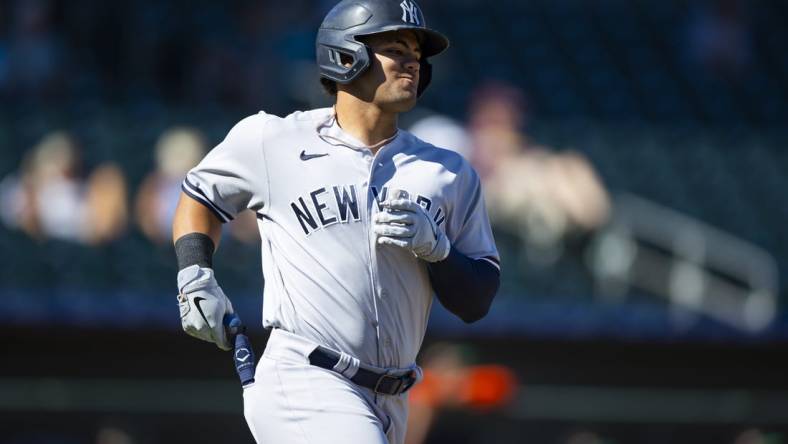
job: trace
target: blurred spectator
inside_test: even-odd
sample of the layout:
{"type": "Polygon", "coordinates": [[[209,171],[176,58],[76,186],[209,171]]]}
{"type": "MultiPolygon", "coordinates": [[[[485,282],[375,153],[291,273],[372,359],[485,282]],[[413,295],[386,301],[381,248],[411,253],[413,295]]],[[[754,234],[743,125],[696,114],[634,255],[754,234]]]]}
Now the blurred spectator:
{"type": "Polygon", "coordinates": [[[38,239],[51,238],[89,244],[98,244],[117,238],[124,230],[127,218],[126,185],[122,172],[113,164],[100,164],[86,180],[79,177],[80,160],[76,145],[72,137],[66,132],[54,132],[45,136],[42,140],[25,158],[19,174],[6,177],[0,187],[0,214],[6,225],[19,228],[32,237],[38,239]]]}
{"type": "Polygon", "coordinates": [[[160,244],[171,242],[172,221],[181,191],[181,183],[187,172],[199,162],[205,154],[206,150],[203,135],[194,129],[185,127],[175,127],[164,132],[158,139],[155,150],[155,170],[147,175],[141,184],[136,197],[135,206],[135,220],[141,230],[152,242],[160,244]]]}
{"type": "Polygon", "coordinates": [[[128,219],[128,193],[125,179],[121,170],[115,164],[104,164],[97,167],[91,174],[87,183],[86,204],[90,219],[88,241],[92,243],[104,243],[119,238],[125,231],[128,219]]]}
{"type": "Polygon", "coordinates": [[[609,196],[590,162],[580,153],[572,151],[560,152],[548,147],[537,145],[524,134],[523,129],[526,117],[523,94],[515,88],[504,84],[486,84],[474,93],[470,108],[469,125],[474,148],[472,159],[485,185],[485,197],[493,223],[516,232],[526,242],[528,255],[534,262],[551,263],[559,258],[565,238],[595,230],[606,222],[610,209],[609,196]]]}
{"type": "Polygon", "coordinates": [[[692,59],[707,68],[709,72],[725,77],[734,77],[743,71],[750,63],[752,56],[751,32],[743,4],[740,0],[715,0],[702,3],[689,28],[690,49],[692,59]]]}
{"type": "Polygon", "coordinates": [[[495,173],[496,168],[506,160],[515,157],[525,149],[528,143],[523,130],[527,118],[525,106],[525,99],[521,91],[515,87],[503,83],[491,82],[482,85],[472,93],[471,102],[469,106],[469,120],[468,124],[473,148],[471,159],[483,181],[495,173]]]}
{"type": "Polygon", "coordinates": [[[470,137],[466,129],[458,122],[448,116],[433,114],[420,119],[409,128],[409,131],[421,139],[438,147],[449,149],[457,152],[467,159],[470,159],[471,151],[470,137]]]}
{"type": "MultiPolygon", "coordinates": [[[[206,144],[203,135],[196,129],[185,127],[173,127],[164,132],[158,139],[155,150],[155,170],[147,175],[142,181],[135,200],[135,221],[142,231],[151,242],[158,244],[168,244],[171,240],[172,221],[181,191],[181,184],[187,172],[198,163],[206,153],[206,144]]],[[[236,218],[226,226],[228,233],[236,240],[245,244],[256,243],[259,239],[256,216],[250,211],[245,211],[238,214],[236,218]]]]}

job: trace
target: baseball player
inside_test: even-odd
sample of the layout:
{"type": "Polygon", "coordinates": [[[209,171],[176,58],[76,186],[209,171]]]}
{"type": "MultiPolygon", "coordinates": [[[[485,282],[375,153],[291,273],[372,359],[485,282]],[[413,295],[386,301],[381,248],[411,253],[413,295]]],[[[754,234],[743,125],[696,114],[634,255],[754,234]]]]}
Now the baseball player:
{"type": "Polygon", "coordinates": [[[323,86],[337,98],[334,107],[293,113],[283,118],[261,112],[242,120],[185,178],[173,230],[179,267],[178,280],[182,325],[186,332],[226,350],[232,348],[222,320],[234,310],[212,272],[212,256],[220,238],[221,225],[248,208],[256,213],[261,237],[264,281],[263,325],[272,332],[256,370],[255,382],[244,387],[244,412],[252,434],[258,443],[403,443],[407,413],[407,391],[422,375],[415,360],[424,336],[433,295],[449,310],[468,323],[484,317],[499,286],[499,257],[490,228],[477,174],[459,154],[426,143],[397,127],[398,114],[412,108],[429,83],[431,67],[427,59],[444,51],[450,42],[443,35],[427,27],[420,8],[413,0],[343,0],[326,15],[317,35],[317,57],[323,86]]]}

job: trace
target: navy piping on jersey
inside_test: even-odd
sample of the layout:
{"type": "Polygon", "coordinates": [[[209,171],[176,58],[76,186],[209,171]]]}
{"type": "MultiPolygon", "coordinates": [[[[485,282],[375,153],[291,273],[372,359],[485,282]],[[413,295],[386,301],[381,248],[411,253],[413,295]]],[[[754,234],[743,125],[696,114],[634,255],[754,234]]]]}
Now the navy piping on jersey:
{"type": "Polygon", "coordinates": [[[235,218],[231,214],[225,211],[220,207],[211,201],[202,189],[196,184],[191,183],[187,176],[184,180],[184,184],[204,198],[206,202],[213,206],[217,211],[223,215],[225,219],[229,220],[233,220],[235,218]]]}
{"type": "Polygon", "coordinates": [[[182,185],[182,189],[184,193],[197,202],[204,206],[212,212],[217,218],[217,219],[223,223],[227,222],[223,215],[222,215],[208,203],[204,201],[201,197],[193,193],[184,186],[186,185],[182,185]]]}
{"type": "Polygon", "coordinates": [[[184,193],[191,197],[193,199],[207,207],[220,221],[227,222],[233,219],[230,215],[224,212],[209,200],[200,189],[193,186],[186,181],[185,180],[181,187],[184,193]],[[189,188],[194,188],[195,192],[189,188]]]}

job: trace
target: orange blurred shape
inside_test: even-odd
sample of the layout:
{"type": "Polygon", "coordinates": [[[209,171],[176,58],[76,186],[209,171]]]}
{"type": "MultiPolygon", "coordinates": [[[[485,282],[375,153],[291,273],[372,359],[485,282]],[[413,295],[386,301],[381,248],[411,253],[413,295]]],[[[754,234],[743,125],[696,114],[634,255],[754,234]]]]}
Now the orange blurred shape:
{"type": "Polygon", "coordinates": [[[479,365],[455,369],[452,371],[444,370],[424,369],[424,379],[409,392],[409,402],[415,405],[428,406],[434,408],[451,406],[458,407],[469,407],[481,410],[490,410],[504,405],[514,397],[517,386],[517,381],[513,371],[502,365],[479,365]]]}
{"type": "Polygon", "coordinates": [[[416,404],[425,405],[433,407],[438,406],[441,402],[439,391],[440,377],[429,369],[424,369],[424,375],[422,381],[415,385],[412,390],[409,391],[409,402],[416,404]]]}
{"type": "Polygon", "coordinates": [[[482,410],[487,410],[502,406],[509,402],[515,395],[517,383],[514,373],[506,367],[499,365],[481,365],[468,368],[468,372],[462,388],[458,387],[462,392],[462,400],[471,407],[482,410]]]}

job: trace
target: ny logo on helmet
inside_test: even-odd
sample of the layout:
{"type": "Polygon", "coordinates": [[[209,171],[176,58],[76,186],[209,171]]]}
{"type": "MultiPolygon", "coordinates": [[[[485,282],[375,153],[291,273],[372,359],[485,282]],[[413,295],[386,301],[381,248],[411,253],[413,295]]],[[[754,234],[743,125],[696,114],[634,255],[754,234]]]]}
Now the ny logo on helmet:
{"type": "Polygon", "coordinates": [[[404,0],[399,4],[403,11],[402,21],[420,25],[419,16],[419,12],[416,4],[411,1],[404,0]]]}

